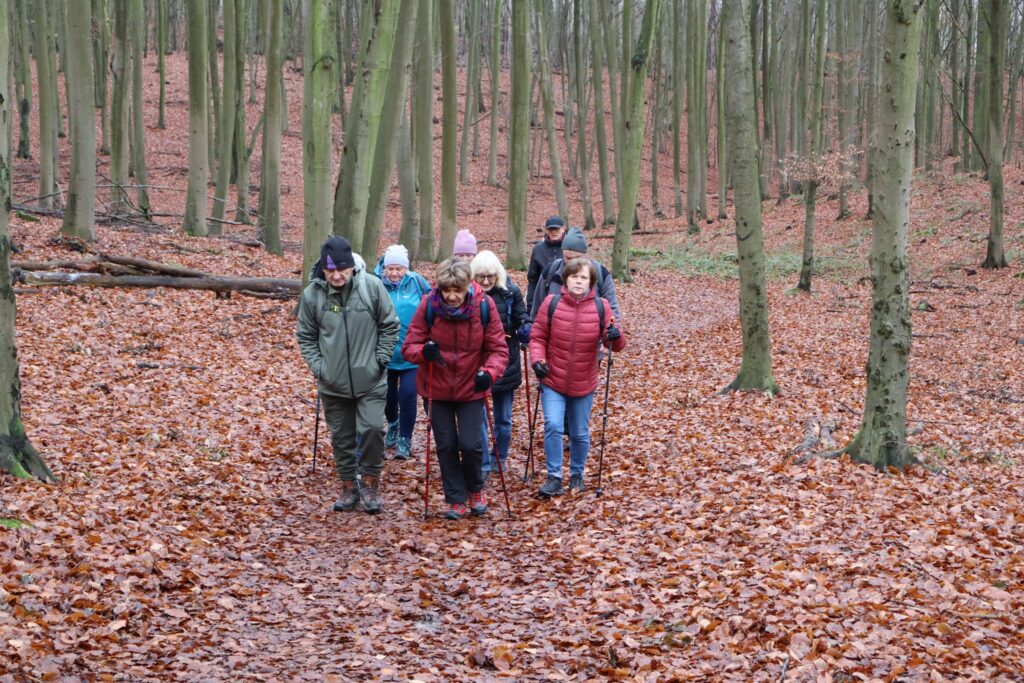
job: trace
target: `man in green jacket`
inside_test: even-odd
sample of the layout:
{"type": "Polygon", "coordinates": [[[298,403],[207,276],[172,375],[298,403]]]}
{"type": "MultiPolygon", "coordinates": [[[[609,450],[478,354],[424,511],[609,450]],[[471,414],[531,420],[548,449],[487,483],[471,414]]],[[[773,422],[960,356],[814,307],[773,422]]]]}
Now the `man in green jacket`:
{"type": "Polygon", "coordinates": [[[349,241],[335,235],[326,241],[299,303],[296,333],[301,354],[317,381],[327,423],[332,435],[332,449],[337,471],[342,483],[342,494],[333,506],[335,511],[353,510],[360,502],[365,512],[380,513],[379,480],[383,465],[384,442],[382,433],[386,392],[386,369],[397,341],[400,324],[390,297],[379,279],[365,272],[355,272],[355,262],[349,241]],[[357,436],[360,454],[357,462],[357,436]],[[357,469],[361,479],[357,485],[357,469]]]}

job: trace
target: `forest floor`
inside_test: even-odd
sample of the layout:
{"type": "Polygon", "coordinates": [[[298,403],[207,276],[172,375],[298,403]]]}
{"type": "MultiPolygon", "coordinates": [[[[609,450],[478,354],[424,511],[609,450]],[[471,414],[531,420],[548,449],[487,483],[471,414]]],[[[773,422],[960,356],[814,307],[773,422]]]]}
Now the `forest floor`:
{"type": "MultiPolygon", "coordinates": [[[[1010,269],[982,271],[988,211],[987,185],[979,178],[948,172],[916,178],[911,226],[913,330],[908,445],[927,466],[883,474],[845,459],[799,463],[790,455],[812,417],[835,422],[839,446],[856,432],[863,404],[871,293],[866,256],[871,241],[863,188],[853,193],[853,217],[837,222],[835,201],[820,205],[816,245],[822,268],[811,295],[794,295],[804,215],[798,198],[764,204],[774,374],[783,394],[717,394],[738,371],[741,349],[732,227],[713,220],[695,237],[686,235],[685,220],[641,217],[648,234],[634,237],[635,282],[618,285],[629,344],[612,369],[602,498],[595,494],[601,404],[595,406],[587,492],[546,502],[534,498],[540,479],[521,483],[527,443],[525,397],[517,397],[508,487],[514,514],[507,518],[497,487],[487,517],[453,523],[441,519],[442,495],[432,486],[431,519],[422,520],[423,419],[416,430],[413,460],[386,462],[381,516],[330,511],[339,489],[322,428],[319,466],[311,471],[315,390],[296,348],[291,303],[190,291],[53,288],[19,296],[17,329],[26,429],[61,482],[48,486],[0,475],[0,524],[23,527],[0,532],[0,681],[70,680],[727,680],[854,681],[1022,680],[1024,647],[1024,316],[1022,170],[1007,168],[1007,241],[1010,269]]],[[[171,219],[163,227],[98,226],[96,249],[235,275],[297,277],[301,262],[301,157],[299,136],[286,135],[282,204],[287,252],[279,258],[229,239],[185,237],[171,219]]],[[[151,194],[158,211],[182,212],[187,154],[183,61],[170,59],[169,130],[155,129],[155,110],[146,112],[151,184],[172,189],[151,194]]],[[[485,186],[486,150],[459,194],[459,224],[476,232],[483,246],[503,252],[505,191],[485,186]]],[[[67,257],[54,217],[32,222],[12,214],[12,237],[26,260],[67,257]]],[[[531,241],[555,206],[548,178],[530,185],[531,241]]],[[[35,162],[16,163],[14,202],[34,197],[35,162]]],[[[610,228],[589,234],[593,254],[608,263],[610,228]]],[[[292,130],[298,131],[300,80],[289,72],[292,130]]],[[[398,209],[392,203],[384,240],[397,237],[398,209]]],[[[231,235],[253,235],[250,226],[227,226],[231,235]]]]}

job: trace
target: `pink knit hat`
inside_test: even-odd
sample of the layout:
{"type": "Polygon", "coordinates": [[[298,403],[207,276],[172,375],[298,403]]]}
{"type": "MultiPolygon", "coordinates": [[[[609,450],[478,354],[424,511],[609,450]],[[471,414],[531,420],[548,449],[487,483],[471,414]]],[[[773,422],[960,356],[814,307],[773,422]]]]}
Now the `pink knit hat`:
{"type": "Polygon", "coordinates": [[[463,229],[458,231],[454,241],[453,250],[453,254],[477,254],[477,241],[469,229],[463,229]]]}

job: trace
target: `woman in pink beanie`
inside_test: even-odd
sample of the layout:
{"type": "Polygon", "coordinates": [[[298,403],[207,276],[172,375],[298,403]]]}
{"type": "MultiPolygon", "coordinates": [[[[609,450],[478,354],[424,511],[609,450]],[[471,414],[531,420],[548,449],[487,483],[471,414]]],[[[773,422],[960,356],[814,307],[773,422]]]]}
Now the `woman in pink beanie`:
{"type": "Polygon", "coordinates": [[[453,249],[453,256],[462,261],[469,262],[477,255],[477,241],[474,235],[467,229],[463,229],[458,231],[454,240],[453,249]]]}

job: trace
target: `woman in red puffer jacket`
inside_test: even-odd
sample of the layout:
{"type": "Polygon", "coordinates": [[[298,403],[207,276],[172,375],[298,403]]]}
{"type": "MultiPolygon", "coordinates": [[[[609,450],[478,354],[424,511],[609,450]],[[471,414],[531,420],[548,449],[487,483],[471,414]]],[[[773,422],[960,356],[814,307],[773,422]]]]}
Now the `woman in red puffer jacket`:
{"type": "Polygon", "coordinates": [[[562,495],[562,445],[563,425],[567,421],[570,440],[570,490],[580,492],[584,491],[583,474],[590,447],[589,419],[594,397],[599,381],[599,352],[602,344],[616,352],[625,347],[625,339],[616,326],[611,307],[607,301],[596,294],[597,272],[592,262],[584,257],[567,262],[564,271],[565,284],[560,295],[548,295],[539,309],[532,328],[529,350],[533,368],[542,386],[542,400],[545,423],[544,446],[548,478],[538,493],[543,497],[562,495]]]}
{"type": "Polygon", "coordinates": [[[439,265],[434,289],[422,299],[410,322],[402,348],[402,356],[409,362],[426,367],[417,372],[417,393],[430,401],[431,420],[446,501],[450,505],[445,517],[458,520],[471,512],[476,515],[485,514],[487,506],[482,475],[482,427],[485,397],[495,380],[504,374],[508,361],[508,349],[501,320],[490,297],[472,284],[470,263],[451,258],[439,265]],[[488,323],[484,327],[481,310],[484,301],[489,308],[488,323]]]}

